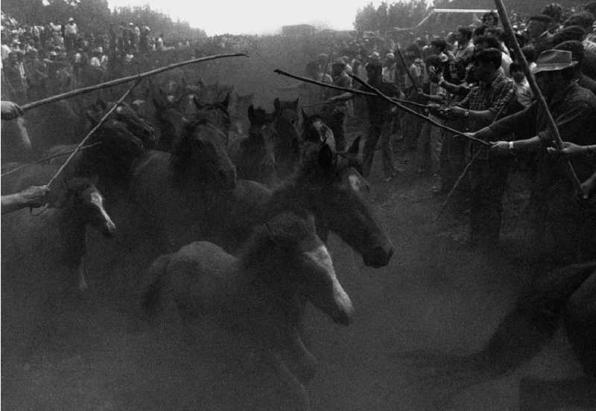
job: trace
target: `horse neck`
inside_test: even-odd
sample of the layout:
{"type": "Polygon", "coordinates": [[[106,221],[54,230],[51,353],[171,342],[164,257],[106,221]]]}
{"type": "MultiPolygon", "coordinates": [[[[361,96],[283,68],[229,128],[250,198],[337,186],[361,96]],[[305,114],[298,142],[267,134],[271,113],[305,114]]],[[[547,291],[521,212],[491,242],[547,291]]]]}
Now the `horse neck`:
{"type": "Polygon", "coordinates": [[[295,176],[293,176],[274,190],[269,200],[264,207],[264,218],[270,218],[282,211],[309,209],[312,207],[314,198],[314,192],[312,188],[308,188],[301,184],[295,176]]]}
{"type": "Polygon", "coordinates": [[[77,267],[86,252],[86,222],[80,214],[80,212],[74,206],[70,205],[65,207],[56,209],[55,219],[60,237],[63,247],[63,252],[62,259],[68,264],[77,267]]]}
{"type": "Polygon", "coordinates": [[[264,243],[261,238],[254,237],[249,240],[247,248],[242,252],[235,268],[236,283],[242,285],[238,290],[239,296],[254,309],[264,308],[268,310],[272,305],[278,308],[274,311],[285,313],[292,309],[297,291],[297,286],[290,281],[284,284],[280,281],[267,279],[281,279],[289,271],[287,267],[281,266],[272,259],[269,245],[264,243]]]}

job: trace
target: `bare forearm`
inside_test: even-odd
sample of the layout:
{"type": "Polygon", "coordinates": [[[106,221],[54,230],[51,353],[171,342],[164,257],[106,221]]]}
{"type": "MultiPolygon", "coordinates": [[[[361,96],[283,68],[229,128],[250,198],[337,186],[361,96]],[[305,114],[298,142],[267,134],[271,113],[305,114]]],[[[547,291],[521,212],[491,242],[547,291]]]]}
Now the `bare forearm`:
{"type": "Polygon", "coordinates": [[[1,213],[4,214],[19,210],[26,207],[27,203],[23,197],[19,192],[15,194],[5,195],[1,196],[1,213]]]}

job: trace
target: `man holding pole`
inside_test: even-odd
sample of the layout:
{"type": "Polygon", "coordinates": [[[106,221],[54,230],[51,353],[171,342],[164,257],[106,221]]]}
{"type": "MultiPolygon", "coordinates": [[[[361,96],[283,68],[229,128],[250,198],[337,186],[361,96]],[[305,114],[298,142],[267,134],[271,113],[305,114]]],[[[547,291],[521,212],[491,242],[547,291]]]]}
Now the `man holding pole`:
{"type": "MultiPolygon", "coordinates": [[[[474,160],[470,168],[470,192],[471,196],[470,211],[470,245],[475,246],[479,245],[487,247],[495,246],[498,241],[501,224],[502,206],[502,196],[505,189],[508,173],[508,162],[490,155],[486,146],[471,143],[471,156],[474,160]]],[[[455,106],[444,111],[447,116],[453,118],[459,118],[467,120],[467,130],[478,130],[491,123],[515,95],[513,82],[504,76],[501,70],[501,50],[490,48],[477,52],[474,58],[474,72],[479,84],[471,90],[467,97],[455,106]]],[[[479,139],[489,141],[482,134],[479,139]]]]}
{"type": "MultiPolygon", "coordinates": [[[[536,101],[526,109],[503,119],[471,135],[477,138],[492,140],[505,136],[514,131],[527,130],[527,126],[531,125],[530,138],[520,139],[520,134],[516,135],[518,141],[497,141],[492,148],[493,153],[505,156],[521,152],[538,152],[538,175],[532,198],[537,209],[536,224],[537,244],[542,244],[545,231],[545,223],[550,226],[562,262],[582,260],[596,255],[596,206],[578,202],[573,181],[569,175],[569,167],[560,159],[554,159],[546,155],[546,148],[555,145],[553,132],[548,122],[545,110],[536,101]]],[[[580,145],[596,144],[596,97],[588,90],[577,85],[577,62],[572,60],[572,52],[560,50],[546,50],[538,57],[536,66],[533,70],[537,83],[545,98],[563,140],[580,145]]],[[[596,170],[596,163],[588,158],[572,159],[572,165],[580,181],[588,179],[596,170]]]]}

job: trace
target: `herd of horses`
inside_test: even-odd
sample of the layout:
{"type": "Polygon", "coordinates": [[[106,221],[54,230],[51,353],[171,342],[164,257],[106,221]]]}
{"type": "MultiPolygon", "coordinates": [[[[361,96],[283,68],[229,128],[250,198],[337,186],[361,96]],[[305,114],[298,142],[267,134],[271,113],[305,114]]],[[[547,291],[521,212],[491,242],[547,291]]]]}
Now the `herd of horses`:
{"type": "MultiPolygon", "coordinates": [[[[377,268],[388,264],[393,253],[393,244],[374,216],[366,199],[367,184],[359,172],[359,139],[345,152],[335,152],[329,130],[318,117],[299,112],[298,101],[275,101],[273,114],[247,103],[250,98],[237,95],[232,108],[230,93],[203,93],[190,86],[177,96],[151,86],[148,100],[121,104],[53,184],[48,208],[38,211],[23,210],[3,217],[2,265],[3,271],[3,293],[15,314],[31,302],[33,282],[45,282],[35,271],[51,272],[61,289],[77,287],[83,292],[94,284],[88,281],[90,250],[95,240],[87,231],[89,227],[120,240],[112,255],[104,252],[102,266],[126,266],[126,260],[137,252],[147,255],[147,266],[123,269],[136,279],[131,295],[142,294],[139,305],[149,315],[166,302],[174,304],[183,321],[215,314],[221,326],[259,345],[259,350],[298,393],[299,402],[307,408],[308,400],[304,385],[314,377],[316,361],[301,338],[306,303],[310,303],[341,325],[351,324],[354,308],[335,273],[333,263],[324,243],[332,231],[363,257],[364,264],[377,268]]],[[[5,193],[48,182],[73,146],[67,136],[27,133],[33,150],[42,160],[3,176],[2,187],[5,193]]],[[[98,100],[85,109],[86,121],[93,126],[111,105],[98,100]]],[[[14,141],[20,141],[21,130],[16,129],[14,141]]],[[[10,129],[3,141],[10,141],[10,129]]]]}
{"type": "MultiPolygon", "coordinates": [[[[141,312],[150,320],[169,306],[184,326],[189,328],[209,318],[240,340],[249,342],[296,396],[297,408],[308,409],[309,401],[305,386],[315,376],[316,360],[305,344],[303,332],[306,305],[310,303],[337,324],[349,326],[355,310],[336,273],[325,243],[330,231],[361,256],[365,265],[376,268],[387,266],[394,252],[392,241],[374,215],[367,200],[368,184],[361,175],[360,138],[356,138],[345,152],[336,152],[333,135],[320,116],[305,114],[297,101],[273,100],[273,113],[252,104],[253,95],[237,95],[227,86],[199,83],[162,87],[149,83],[140,97],[119,106],[53,184],[48,207],[39,211],[24,210],[2,217],[2,299],[10,311],[3,310],[3,322],[18,329],[2,339],[14,348],[24,345],[23,323],[37,323],[46,303],[62,292],[87,292],[102,269],[126,276],[118,284],[125,290],[111,290],[120,297],[134,297],[141,312]],[[109,238],[93,236],[93,230],[109,238]]],[[[99,100],[79,108],[62,101],[28,116],[26,122],[3,124],[3,167],[12,168],[33,157],[42,159],[2,176],[2,194],[48,183],[88,126],[94,126],[112,105],[99,100]],[[26,158],[21,147],[30,147],[26,158]]],[[[483,371],[492,377],[506,372],[507,356],[494,357],[511,349],[497,341],[472,358],[421,355],[421,361],[445,365],[445,378],[453,378],[453,372],[483,371]]],[[[519,363],[529,355],[523,352],[519,363]]]]}

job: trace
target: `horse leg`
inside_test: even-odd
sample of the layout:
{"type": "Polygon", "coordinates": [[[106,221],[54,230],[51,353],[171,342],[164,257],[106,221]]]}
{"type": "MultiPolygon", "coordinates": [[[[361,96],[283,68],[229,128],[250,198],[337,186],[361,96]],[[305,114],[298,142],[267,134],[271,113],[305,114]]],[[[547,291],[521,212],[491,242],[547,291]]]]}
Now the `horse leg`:
{"type": "Polygon", "coordinates": [[[277,372],[282,381],[288,386],[296,397],[296,403],[302,411],[310,411],[310,401],[308,393],[304,385],[288,367],[281,357],[271,350],[268,350],[265,356],[267,361],[277,372]]]}
{"type": "Polygon", "coordinates": [[[573,408],[584,409],[593,409],[596,405],[596,380],[592,377],[580,377],[560,380],[542,380],[534,378],[524,378],[520,383],[520,394],[519,407],[520,411],[540,411],[573,408]]]}
{"type": "Polygon", "coordinates": [[[83,256],[78,267],[79,287],[80,292],[84,292],[88,289],[88,285],[86,281],[87,271],[85,259],[85,256],[83,256]]]}

